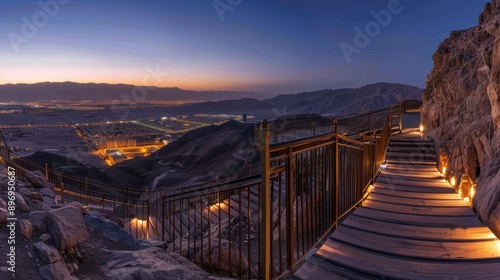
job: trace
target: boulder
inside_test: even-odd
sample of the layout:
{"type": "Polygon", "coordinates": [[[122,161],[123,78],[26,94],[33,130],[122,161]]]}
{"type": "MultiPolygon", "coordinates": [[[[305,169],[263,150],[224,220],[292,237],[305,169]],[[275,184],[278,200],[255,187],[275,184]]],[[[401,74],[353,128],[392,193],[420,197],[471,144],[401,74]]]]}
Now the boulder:
{"type": "Polygon", "coordinates": [[[34,211],[30,213],[29,212],[28,219],[36,230],[37,230],[41,232],[45,232],[47,230],[48,222],[48,212],[42,211],[34,211]]]}
{"type": "Polygon", "coordinates": [[[170,254],[159,248],[153,247],[137,251],[119,251],[111,252],[112,259],[105,265],[104,269],[106,272],[106,279],[120,280],[125,279],[191,279],[196,280],[209,279],[209,274],[183,257],[177,254],[170,254]]]}
{"type": "Polygon", "coordinates": [[[139,246],[140,242],[133,237],[130,233],[125,230],[116,223],[110,220],[103,217],[99,212],[92,211],[83,217],[86,225],[92,234],[98,233],[107,239],[114,242],[118,242],[123,245],[128,246],[139,246]]]}
{"type": "Polygon", "coordinates": [[[42,200],[44,195],[38,192],[33,192],[27,188],[19,188],[18,191],[26,200],[34,199],[38,200],[42,200]]]}
{"type": "Polygon", "coordinates": [[[49,231],[54,241],[57,248],[62,249],[67,249],[78,245],[86,241],[89,237],[89,233],[86,226],[80,209],[75,207],[72,204],[58,209],[51,210],[49,213],[49,231]]]}
{"type": "Polygon", "coordinates": [[[17,228],[21,236],[25,237],[25,238],[29,239],[32,237],[33,231],[33,227],[29,220],[19,220],[17,224],[17,228]]]}
{"type": "Polygon", "coordinates": [[[47,208],[51,208],[55,203],[55,199],[53,198],[47,197],[49,196],[44,196],[42,202],[45,206],[47,208]]]}
{"type": "Polygon", "coordinates": [[[34,199],[29,200],[29,206],[32,212],[33,211],[47,211],[51,209],[51,206],[44,203],[45,198],[46,199],[50,199],[51,198],[44,197],[42,201],[34,199]]]}
{"type": "Polygon", "coordinates": [[[78,278],[74,276],[72,276],[67,268],[65,263],[61,260],[57,261],[57,262],[41,267],[39,271],[44,280],[78,280],[78,278]]]}
{"type": "Polygon", "coordinates": [[[55,192],[48,188],[43,188],[40,190],[40,194],[44,194],[43,195],[53,199],[55,198],[55,192]]]}
{"type": "Polygon", "coordinates": [[[54,184],[49,182],[45,179],[45,175],[40,171],[27,171],[25,175],[26,180],[30,183],[32,187],[39,188],[48,188],[52,190],[55,188],[54,184]]]}
{"type": "Polygon", "coordinates": [[[51,235],[50,235],[46,233],[45,233],[41,235],[40,236],[40,240],[44,242],[47,241],[52,238],[51,235]]]}
{"type": "Polygon", "coordinates": [[[28,205],[25,201],[21,194],[20,194],[16,192],[15,195],[16,209],[24,213],[26,213],[30,211],[30,207],[28,205]]]}
{"type": "Polygon", "coordinates": [[[61,256],[58,250],[55,248],[42,242],[39,242],[35,244],[35,249],[38,253],[43,261],[50,264],[54,263],[60,260],[61,260],[61,256]]]}
{"type": "MultiPolygon", "coordinates": [[[[205,247],[203,251],[203,255],[201,255],[201,251],[198,251],[195,256],[195,262],[210,271],[216,272],[235,277],[237,277],[239,272],[240,260],[239,251],[236,245],[228,240],[221,240],[220,247],[218,238],[211,241],[212,247],[208,249],[208,240],[206,240],[205,247]],[[220,265],[218,264],[220,259],[220,265]]],[[[257,278],[256,272],[250,268],[247,258],[243,254],[241,257],[241,272],[244,276],[250,269],[250,274],[252,278],[257,278]]]]}

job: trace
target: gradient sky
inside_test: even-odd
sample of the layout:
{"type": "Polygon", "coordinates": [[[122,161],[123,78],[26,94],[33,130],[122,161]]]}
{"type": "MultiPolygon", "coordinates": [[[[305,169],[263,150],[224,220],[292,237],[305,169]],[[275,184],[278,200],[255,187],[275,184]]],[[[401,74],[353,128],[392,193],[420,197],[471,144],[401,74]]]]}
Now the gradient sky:
{"type": "MultiPolygon", "coordinates": [[[[356,87],[375,82],[397,82],[424,87],[425,80],[432,67],[432,55],[443,40],[449,36],[450,31],[475,26],[487,0],[400,0],[403,11],[393,16],[389,24],[358,54],[353,55],[351,64],[347,62],[339,46],[343,41],[354,46],[355,27],[364,28],[373,18],[370,12],[385,9],[391,0],[319,0],[315,1],[281,0],[244,0],[232,10],[224,13],[224,21],[220,18],[211,0],[158,0],[142,1],[108,0],[87,1],[79,0],[60,0],[59,10],[44,26],[43,10],[36,1],[18,0],[0,0],[0,84],[57,81],[123,83],[139,85],[176,86],[187,89],[233,90],[258,91],[272,94],[291,93],[329,88],[356,87]],[[32,23],[35,16],[40,26],[34,34],[23,35],[23,17],[32,23]],[[12,38],[24,38],[16,50],[11,43],[12,38]]],[[[235,0],[215,0],[224,3],[239,1],[235,0]]],[[[48,3],[57,0],[41,0],[48,3]]]]}

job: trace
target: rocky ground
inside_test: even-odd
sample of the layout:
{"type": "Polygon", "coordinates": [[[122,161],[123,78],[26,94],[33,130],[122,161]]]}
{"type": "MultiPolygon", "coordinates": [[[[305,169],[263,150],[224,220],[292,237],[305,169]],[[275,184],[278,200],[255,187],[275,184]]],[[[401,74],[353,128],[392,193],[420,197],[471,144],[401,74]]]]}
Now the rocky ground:
{"type": "Polygon", "coordinates": [[[45,180],[41,173],[28,173],[25,180],[16,180],[15,209],[14,216],[10,216],[7,169],[0,167],[0,246],[2,253],[0,257],[0,279],[44,279],[48,280],[97,279],[221,279],[204,271],[180,255],[166,252],[166,244],[152,240],[138,241],[114,222],[95,212],[89,212],[87,208],[76,202],[62,202],[54,192],[54,186],[45,180]],[[15,272],[9,271],[9,254],[11,245],[15,247],[15,272]],[[8,218],[17,218],[15,231],[11,234],[8,218]],[[15,245],[8,242],[15,239],[15,245]]]}

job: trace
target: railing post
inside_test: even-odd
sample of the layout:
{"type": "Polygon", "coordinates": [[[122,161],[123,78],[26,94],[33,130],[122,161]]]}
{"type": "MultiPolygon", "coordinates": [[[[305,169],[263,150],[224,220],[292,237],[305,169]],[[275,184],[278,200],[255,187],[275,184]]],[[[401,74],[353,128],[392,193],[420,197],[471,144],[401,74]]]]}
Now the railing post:
{"type": "Polygon", "coordinates": [[[371,113],[369,110],[368,115],[368,132],[372,131],[371,130],[371,113]]]}
{"type": "Polygon", "coordinates": [[[334,176],[335,196],[335,211],[334,215],[335,221],[335,228],[339,227],[338,226],[339,212],[339,146],[338,121],[334,119],[335,133],[335,172],[334,176]]]}
{"type": "Polygon", "coordinates": [[[49,180],[49,174],[48,167],[48,163],[46,163],[45,166],[45,179],[48,180],[49,180]]]}
{"type": "Polygon", "coordinates": [[[61,202],[64,202],[64,183],[62,182],[60,183],[61,189],[61,202]]]}
{"type": "Polygon", "coordinates": [[[162,193],[162,202],[161,200],[162,206],[161,222],[162,226],[162,241],[165,241],[165,198],[166,196],[164,190],[162,193]]]}
{"type": "Polygon", "coordinates": [[[287,218],[286,222],[287,226],[287,261],[288,269],[290,270],[294,267],[295,263],[294,228],[294,213],[293,209],[294,195],[294,176],[293,155],[293,151],[290,146],[287,150],[288,155],[287,158],[286,172],[287,176],[286,180],[287,188],[286,204],[287,214],[287,218]]]}
{"type": "Polygon", "coordinates": [[[404,102],[402,102],[400,103],[400,107],[399,124],[399,130],[401,134],[403,127],[403,117],[405,112],[404,107],[404,102]]]}
{"type": "Polygon", "coordinates": [[[149,189],[146,187],[146,221],[146,238],[149,238],[149,226],[150,208],[150,196],[149,189]]]}
{"type": "Polygon", "coordinates": [[[269,122],[266,120],[261,121],[261,128],[259,132],[259,139],[261,151],[261,193],[260,191],[261,196],[260,200],[261,204],[259,208],[260,224],[260,254],[261,258],[259,261],[259,267],[260,279],[268,280],[272,278],[271,264],[273,263],[271,252],[272,235],[271,234],[271,221],[272,211],[270,183],[270,156],[269,152],[270,140],[269,122]]]}
{"type": "Polygon", "coordinates": [[[85,183],[86,199],[86,204],[88,208],[89,205],[89,201],[88,186],[88,177],[85,177],[85,183]]]}

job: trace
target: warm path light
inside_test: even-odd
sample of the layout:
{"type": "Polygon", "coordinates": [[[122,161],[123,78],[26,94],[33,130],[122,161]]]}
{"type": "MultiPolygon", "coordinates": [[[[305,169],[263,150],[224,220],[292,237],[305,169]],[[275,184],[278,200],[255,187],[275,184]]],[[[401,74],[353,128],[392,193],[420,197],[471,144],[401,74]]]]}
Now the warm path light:
{"type": "Polygon", "coordinates": [[[470,190],[470,198],[473,199],[475,194],[475,189],[472,187],[470,190]]]}
{"type": "Polygon", "coordinates": [[[456,180],[454,176],[452,178],[451,176],[450,185],[453,187],[455,187],[456,183],[456,180]]]}
{"type": "Polygon", "coordinates": [[[421,122],[420,127],[420,132],[423,133],[424,131],[424,126],[421,122]]]}
{"type": "Polygon", "coordinates": [[[446,167],[443,167],[442,171],[442,175],[445,175],[447,170],[446,167]]]}

